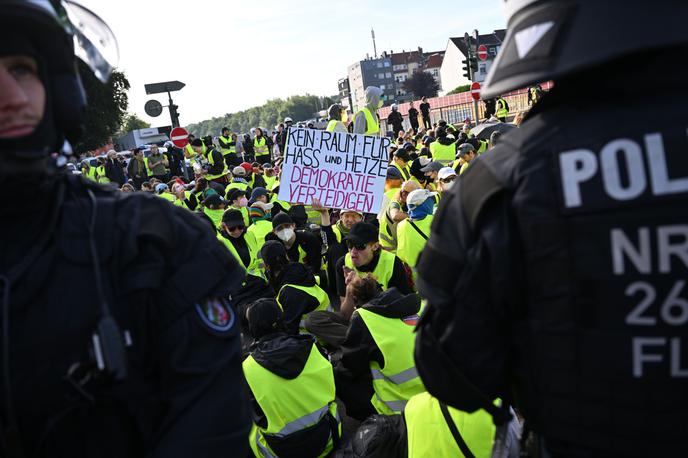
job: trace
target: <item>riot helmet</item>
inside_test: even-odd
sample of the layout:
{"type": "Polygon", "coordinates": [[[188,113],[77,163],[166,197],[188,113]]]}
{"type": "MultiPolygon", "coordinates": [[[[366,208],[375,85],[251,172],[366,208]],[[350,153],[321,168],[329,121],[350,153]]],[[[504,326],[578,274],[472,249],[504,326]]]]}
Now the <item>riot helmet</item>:
{"type": "Polygon", "coordinates": [[[512,90],[526,87],[534,83],[556,79],[638,52],[668,46],[688,43],[688,30],[685,26],[685,19],[688,15],[688,2],[681,0],[660,0],[650,3],[638,0],[609,0],[601,1],[579,0],[503,0],[508,22],[508,33],[496,59],[491,67],[481,94],[484,99],[495,97],[512,90]]]}

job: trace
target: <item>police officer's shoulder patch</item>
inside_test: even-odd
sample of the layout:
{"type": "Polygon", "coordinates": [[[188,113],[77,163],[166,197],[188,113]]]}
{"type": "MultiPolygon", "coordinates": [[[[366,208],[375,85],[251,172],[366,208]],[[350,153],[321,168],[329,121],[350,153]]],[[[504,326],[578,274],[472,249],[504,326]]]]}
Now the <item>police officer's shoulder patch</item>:
{"type": "Polygon", "coordinates": [[[203,328],[212,334],[218,336],[228,336],[232,334],[236,323],[236,315],[231,305],[227,299],[211,297],[195,305],[195,310],[198,317],[203,328]]]}

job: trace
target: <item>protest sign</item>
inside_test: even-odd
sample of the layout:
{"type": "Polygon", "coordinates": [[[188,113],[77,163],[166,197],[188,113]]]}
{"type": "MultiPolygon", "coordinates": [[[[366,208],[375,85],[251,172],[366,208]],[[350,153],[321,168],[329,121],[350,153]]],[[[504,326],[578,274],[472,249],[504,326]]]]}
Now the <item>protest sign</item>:
{"type": "Polygon", "coordinates": [[[381,206],[384,194],[384,185],[389,161],[388,148],[391,142],[388,138],[383,137],[305,129],[290,128],[287,139],[278,198],[284,201],[309,205],[314,198],[319,200],[325,207],[360,211],[366,213],[377,213],[381,206]]]}

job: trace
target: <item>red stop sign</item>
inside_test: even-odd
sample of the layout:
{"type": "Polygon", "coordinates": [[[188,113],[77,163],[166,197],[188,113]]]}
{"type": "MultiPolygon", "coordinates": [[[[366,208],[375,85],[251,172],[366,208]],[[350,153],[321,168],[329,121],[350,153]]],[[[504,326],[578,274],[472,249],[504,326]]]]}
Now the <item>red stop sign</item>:
{"type": "Polygon", "coordinates": [[[477,54],[480,60],[487,60],[488,56],[488,50],[486,46],[484,45],[479,45],[477,49],[477,54]]]}
{"type": "Polygon", "coordinates": [[[189,143],[188,136],[189,135],[187,130],[181,127],[176,127],[170,131],[170,138],[172,142],[175,146],[179,148],[183,148],[189,143]]]}
{"type": "Polygon", "coordinates": [[[470,91],[473,98],[473,99],[477,101],[480,100],[480,93],[481,87],[480,83],[476,82],[473,82],[471,86],[470,91]]]}

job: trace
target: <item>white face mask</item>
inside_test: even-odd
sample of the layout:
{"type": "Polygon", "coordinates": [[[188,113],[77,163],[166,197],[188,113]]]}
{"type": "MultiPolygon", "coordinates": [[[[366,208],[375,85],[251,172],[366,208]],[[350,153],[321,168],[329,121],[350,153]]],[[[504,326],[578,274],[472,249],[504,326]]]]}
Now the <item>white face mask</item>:
{"type": "Polygon", "coordinates": [[[449,191],[452,187],[454,184],[454,182],[451,182],[447,183],[442,183],[443,190],[445,191],[449,191]]]}
{"type": "Polygon", "coordinates": [[[290,228],[286,228],[276,232],[277,237],[284,242],[288,242],[294,235],[294,230],[290,228]]]}

